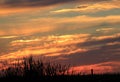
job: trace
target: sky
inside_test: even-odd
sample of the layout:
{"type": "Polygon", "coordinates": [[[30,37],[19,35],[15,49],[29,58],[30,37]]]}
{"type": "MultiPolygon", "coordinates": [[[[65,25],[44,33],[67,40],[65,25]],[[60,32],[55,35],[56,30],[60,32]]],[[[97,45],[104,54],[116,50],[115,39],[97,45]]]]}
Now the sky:
{"type": "Polygon", "coordinates": [[[94,69],[96,73],[113,72],[120,72],[120,16],[120,0],[0,0],[0,65],[2,65],[2,62],[5,61],[14,60],[20,58],[26,57],[32,55],[38,57],[43,57],[49,60],[60,63],[66,64],[70,64],[77,71],[81,71],[82,73],[86,73],[90,71],[90,69],[94,69]]]}

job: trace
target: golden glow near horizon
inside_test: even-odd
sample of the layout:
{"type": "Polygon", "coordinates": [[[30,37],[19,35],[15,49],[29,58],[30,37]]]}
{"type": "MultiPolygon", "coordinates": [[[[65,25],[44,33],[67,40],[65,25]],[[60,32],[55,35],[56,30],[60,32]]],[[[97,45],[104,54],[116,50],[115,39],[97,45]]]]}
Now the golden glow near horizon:
{"type": "MultiPolygon", "coordinates": [[[[84,72],[87,71],[91,68],[95,68],[96,73],[105,72],[120,72],[119,68],[120,68],[120,55],[119,57],[120,51],[120,4],[120,0],[65,0],[57,0],[59,1],[53,0],[42,0],[44,1],[38,0],[20,0],[22,1],[16,0],[0,0],[0,62],[12,60],[30,56],[31,55],[36,56],[45,57],[49,59],[52,59],[52,61],[73,65],[73,69],[75,66],[75,69],[80,70],[84,72]],[[107,64],[112,64],[110,65],[107,64]]],[[[0,63],[0,66],[2,66],[2,63],[0,63]]]]}
{"type": "MultiPolygon", "coordinates": [[[[104,63],[93,64],[93,65],[83,65],[83,66],[76,66],[76,67],[71,68],[71,70],[74,70],[74,73],[78,74],[77,73],[82,73],[82,74],[92,74],[90,73],[90,69],[93,69],[95,74],[96,73],[96,74],[101,74],[101,73],[110,73],[110,72],[115,72],[115,73],[118,73],[114,69],[113,66],[115,66],[117,69],[119,69],[119,68],[117,68],[117,66],[120,66],[120,62],[114,62],[114,61],[111,61],[111,62],[104,62],[104,63]],[[116,66],[116,65],[118,65],[116,66]]],[[[119,70],[116,70],[119,71],[119,70]]]]}

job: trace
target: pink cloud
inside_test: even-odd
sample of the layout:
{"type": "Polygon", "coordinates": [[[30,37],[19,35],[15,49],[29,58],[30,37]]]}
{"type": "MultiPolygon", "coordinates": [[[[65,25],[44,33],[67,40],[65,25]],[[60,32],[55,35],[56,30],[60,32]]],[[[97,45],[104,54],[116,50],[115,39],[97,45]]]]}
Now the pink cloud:
{"type": "Polygon", "coordinates": [[[89,65],[86,65],[73,67],[70,69],[74,71],[74,73],[88,74],[91,74],[91,69],[93,69],[94,74],[108,73],[112,73],[116,72],[114,73],[120,72],[119,67],[120,69],[120,62],[118,61],[112,61],[114,62],[110,61],[112,62],[106,62],[89,65]]]}

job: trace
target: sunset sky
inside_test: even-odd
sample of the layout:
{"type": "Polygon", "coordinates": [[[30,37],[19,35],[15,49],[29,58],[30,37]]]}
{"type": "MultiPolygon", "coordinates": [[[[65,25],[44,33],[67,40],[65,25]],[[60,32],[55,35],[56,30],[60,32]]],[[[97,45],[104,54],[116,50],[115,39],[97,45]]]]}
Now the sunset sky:
{"type": "Polygon", "coordinates": [[[79,70],[85,72],[89,71],[89,70],[94,68],[94,69],[96,73],[109,72],[120,72],[120,0],[0,0],[0,65],[2,65],[2,61],[25,57],[31,55],[36,56],[40,56],[45,57],[52,60],[53,61],[61,63],[68,64],[72,65],[77,70],[79,70]]]}

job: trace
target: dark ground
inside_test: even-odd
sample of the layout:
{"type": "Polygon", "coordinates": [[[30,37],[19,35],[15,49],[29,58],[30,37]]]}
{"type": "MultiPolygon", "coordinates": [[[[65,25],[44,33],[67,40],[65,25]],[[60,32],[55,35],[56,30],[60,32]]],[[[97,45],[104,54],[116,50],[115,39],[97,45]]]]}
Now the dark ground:
{"type": "Polygon", "coordinates": [[[55,81],[70,81],[75,82],[73,81],[78,82],[78,81],[81,82],[120,82],[120,74],[102,74],[100,75],[75,75],[67,76],[69,75],[65,76],[66,75],[60,76],[45,76],[41,77],[43,76],[39,77],[18,77],[14,76],[10,77],[4,77],[0,78],[0,82],[16,81],[22,81],[33,82],[50,81],[48,82],[55,81]]]}

